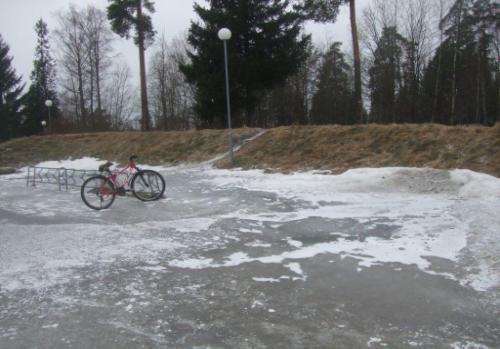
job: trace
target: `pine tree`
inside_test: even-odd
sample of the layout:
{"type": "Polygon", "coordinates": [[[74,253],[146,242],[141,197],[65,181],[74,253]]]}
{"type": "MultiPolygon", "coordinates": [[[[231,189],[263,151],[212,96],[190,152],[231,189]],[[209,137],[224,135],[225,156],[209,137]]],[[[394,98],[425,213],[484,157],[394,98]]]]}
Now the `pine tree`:
{"type": "Polygon", "coordinates": [[[0,141],[2,141],[18,136],[22,118],[21,120],[20,110],[22,102],[21,95],[24,87],[21,83],[21,78],[17,76],[16,72],[12,66],[12,59],[9,55],[10,48],[4,41],[0,34],[0,126],[0,141]]]}
{"type": "Polygon", "coordinates": [[[231,99],[234,112],[234,126],[252,126],[256,125],[255,109],[262,91],[271,89],[281,83],[289,76],[296,72],[306,56],[306,47],[310,39],[310,36],[301,36],[301,20],[298,14],[289,10],[289,1],[267,0],[210,0],[208,9],[195,3],[194,9],[203,23],[192,23],[188,39],[194,50],[189,53],[190,63],[180,66],[189,82],[196,86],[196,111],[205,126],[212,127],[225,126],[224,60],[221,41],[216,38],[219,28],[228,27],[234,34],[228,44],[231,91],[231,99]]]}
{"type": "MultiPolygon", "coordinates": [[[[37,45],[35,51],[35,58],[33,64],[34,66],[31,75],[31,83],[28,92],[25,96],[25,109],[23,112],[26,117],[26,120],[23,126],[23,133],[27,135],[38,133],[42,129],[41,122],[44,120],[49,123],[48,109],[45,104],[45,100],[50,100],[54,103],[51,109],[51,115],[50,122],[54,123],[58,113],[58,104],[55,83],[55,65],[50,53],[49,36],[47,25],[41,18],[35,25],[35,29],[37,36],[37,45]]],[[[53,131],[54,125],[49,125],[53,131]]]]}
{"type": "Polygon", "coordinates": [[[345,57],[341,49],[341,43],[335,42],[330,47],[323,57],[323,62],[320,68],[317,85],[317,90],[313,98],[313,102],[311,112],[311,122],[315,124],[352,124],[357,122],[353,108],[352,101],[351,72],[351,68],[346,61],[345,57]]]}
{"type": "Polygon", "coordinates": [[[150,130],[151,126],[150,114],[149,114],[147,93],[146,70],[144,53],[148,44],[152,42],[154,37],[155,32],[152,25],[152,21],[150,16],[144,13],[144,10],[154,13],[154,2],[150,0],[107,0],[111,3],[108,7],[108,18],[111,22],[113,31],[122,37],[129,38],[131,29],[135,29],[134,41],[139,50],[140,70],[141,99],[142,129],[145,131],[150,130]]]}
{"type": "Polygon", "coordinates": [[[317,22],[334,22],[336,19],[339,11],[339,7],[344,4],[349,4],[352,42],[354,65],[354,90],[355,112],[358,122],[364,122],[364,110],[362,98],[361,56],[360,52],[356,13],[356,0],[297,0],[298,3],[295,7],[300,10],[300,11],[305,18],[313,20],[317,22]]]}
{"type": "Polygon", "coordinates": [[[402,58],[404,47],[406,43],[405,39],[398,33],[396,27],[385,27],[374,54],[374,62],[369,71],[371,96],[371,120],[375,122],[386,123],[393,123],[401,121],[396,112],[396,97],[401,84],[402,74],[402,58]]]}
{"type": "MultiPolygon", "coordinates": [[[[446,38],[437,50],[435,55],[429,64],[424,74],[423,85],[428,97],[436,101],[436,121],[447,124],[466,124],[475,123],[490,124],[495,121],[498,108],[499,93],[498,80],[498,53],[494,53],[494,40],[493,33],[498,32],[498,5],[488,0],[464,1],[462,6],[458,0],[444,19],[442,24],[445,29],[446,38]],[[436,85],[437,78],[440,87],[436,95],[432,86],[436,85]],[[449,63],[439,65],[440,56],[442,61],[449,63]],[[458,16],[460,25],[457,31],[458,16]]],[[[430,104],[424,101],[424,105],[430,104]]]]}

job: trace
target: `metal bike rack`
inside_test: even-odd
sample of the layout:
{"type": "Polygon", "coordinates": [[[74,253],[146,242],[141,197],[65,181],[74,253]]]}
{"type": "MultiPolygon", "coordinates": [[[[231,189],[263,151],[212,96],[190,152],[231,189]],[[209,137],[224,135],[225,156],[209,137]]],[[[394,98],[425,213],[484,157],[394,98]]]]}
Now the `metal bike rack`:
{"type": "Polygon", "coordinates": [[[60,192],[63,188],[68,191],[70,187],[80,187],[88,177],[101,173],[95,170],[83,170],[60,168],[29,167],[26,178],[26,186],[32,186],[34,187],[38,184],[48,184],[57,185],[60,192]]]}

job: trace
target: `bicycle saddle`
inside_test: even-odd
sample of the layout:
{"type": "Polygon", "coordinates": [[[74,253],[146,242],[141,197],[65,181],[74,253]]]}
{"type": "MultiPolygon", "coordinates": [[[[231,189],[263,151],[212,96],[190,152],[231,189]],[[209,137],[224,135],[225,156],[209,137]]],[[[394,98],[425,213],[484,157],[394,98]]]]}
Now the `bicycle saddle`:
{"type": "Polygon", "coordinates": [[[108,161],[107,162],[99,166],[98,170],[100,171],[98,172],[110,172],[110,168],[113,164],[112,162],[108,161]]]}

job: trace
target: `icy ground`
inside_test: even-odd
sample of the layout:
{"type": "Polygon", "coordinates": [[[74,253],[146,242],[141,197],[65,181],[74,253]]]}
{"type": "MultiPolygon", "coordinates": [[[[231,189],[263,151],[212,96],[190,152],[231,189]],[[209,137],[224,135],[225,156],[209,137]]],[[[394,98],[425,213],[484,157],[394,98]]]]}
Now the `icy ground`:
{"type": "MultiPolygon", "coordinates": [[[[0,177],[0,348],[419,348],[454,348],[469,349],[500,348],[500,179],[464,170],[446,171],[394,168],[353,170],[339,176],[318,173],[266,174],[261,171],[237,171],[217,170],[205,165],[158,169],[167,181],[166,199],[147,204],[130,197],[118,197],[111,209],[97,213],[84,206],[77,190],[59,192],[55,186],[26,187],[19,174],[0,177]]],[[[40,166],[95,169],[99,160],[88,158],[64,162],[46,162],[40,166]]]]}

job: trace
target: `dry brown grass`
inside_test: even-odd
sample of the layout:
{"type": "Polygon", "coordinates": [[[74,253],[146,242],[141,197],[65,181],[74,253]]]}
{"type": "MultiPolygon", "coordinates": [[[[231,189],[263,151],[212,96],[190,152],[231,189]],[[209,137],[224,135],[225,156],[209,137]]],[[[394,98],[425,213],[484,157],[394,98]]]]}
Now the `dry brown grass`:
{"type": "MultiPolygon", "coordinates": [[[[219,130],[203,130],[201,131],[169,132],[108,132],[104,133],[38,136],[17,139],[0,144],[0,166],[10,166],[17,167],[35,164],[41,161],[52,160],[62,160],[70,157],[77,158],[88,156],[125,163],[130,154],[138,154],[140,162],[151,164],[175,164],[189,162],[197,162],[209,160],[216,154],[224,153],[227,147],[227,132],[219,130]]],[[[256,129],[246,128],[235,130],[233,136],[235,144],[254,135],[260,130],[256,129]]]]}
{"type": "MultiPolygon", "coordinates": [[[[428,167],[441,169],[462,168],[486,173],[500,177],[500,124],[492,128],[480,127],[448,127],[440,125],[423,124],[425,125],[377,125],[343,126],[310,126],[282,127],[270,130],[264,135],[244,148],[238,153],[236,166],[247,168],[268,168],[282,171],[316,169],[342,172],[350,168],[395,166],[412,167],[428,167]]],[[[227,166],[227,162],[221,162],[220,166],[227,166]]]]}
{"type": "MultiPolygon", "coordinates": [[[[294,170],[320,169],[341,172],[351,168],[395,166],[416,167],[427,167],[443,169],[457,168],[470,169],[500,177],[500,123],[491,128],[481,127],[449,127],[438,125],[425,124],[421,125],[306,126],[282,127],[268,130],[264,135],[246,145],[236,154],[235,163],[236,167],[273,169],[285,172],[294,170]]],[[[65,135],[23,138],[0,144],[0,166],[18,166],[36,163],[40,161],[94,156],[103,159],[125,162],[129,154],[137,152],[142,163],[157,164],[172,164],[205,161],[225,151],[227,146],[227,134],[220,130],[204,130],[200,131],[142,133],[138,132],[65,135]]],[[[257,133],[259,129],[239,129],[234,132],[236,140],[247,138],[257,133]]],[[[226,159],[216,165],[223,167],[229,166],[226,159]]]]}

